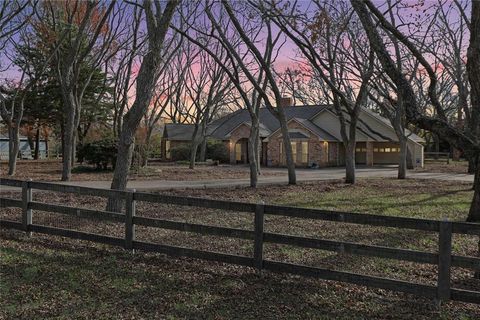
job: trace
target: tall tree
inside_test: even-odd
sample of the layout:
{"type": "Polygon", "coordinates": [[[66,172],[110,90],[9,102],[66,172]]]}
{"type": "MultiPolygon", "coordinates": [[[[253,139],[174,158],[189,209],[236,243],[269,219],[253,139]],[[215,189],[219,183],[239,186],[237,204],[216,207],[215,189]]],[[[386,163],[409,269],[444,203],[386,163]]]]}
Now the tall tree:
{"type": "Polygon", "coordinates": [[[475,128],[466,128],[462,131],[448,121],[445,111],[438,98],[437,85],[437,75],[432,67],[418,47],[400,30],[392,25],[378,9],[368,0],[352,0],[352,6],[357,13],[366,32],[371,46],[381,64],[384,71],[395,85],[404,102],[406,117],[408,121],[423,129],[431,131],[446,140],[452,145],[462,150],[475,160],[476,168],[474,183],[474,194],[469,212],[468,221],[480,221],[480,103],[480,2],[473,2],[471,12],[470,42],[467,55],[467,70],[471,91],[471,114],[474,118],[475,128]],[[406,47],[419,62],[424,69],[429,78],[428,95],[430,105],[435,111],[435,117],[425,113],[420,109],[418,98],[411,84],[398,67],[385,45],[384,39],[381,37],[378,25],[406,47]]]}
{"type": "Polygon", "coordinates": [[[119,15],[122,10],[116,6],[116,2],[112,1],[105,7],[96,0],[82,1],[77,0],[70,2],[61,2],[47,1],[43,3],[44,7],[38,22],[38,28],[43,34],[46,49],[57,46],[61,48],[56,52],[54,60],[61,89],[63,101],[64,124],[63,137],[64,142],[63,151],[63,160],[62,181],[70,181],[72,165],[74,161],[76,141],[76,130],[79,125],[82,108],[82,100],[87,86],[93,76],[93,72],[88,75],[86,80],[79,86],[79,81],[81,74],[82,66],[87,65],[93,66],[92,70],[104,61],[113,46],[112,45],[119,31],[120,24],[118,23],[119,15]],[[64,37],[58,36],[65,33],[64,37]]]}
{"type": "MultiPolygon", "coordinates": [[[[248,142],[248,152],[250,171],[250,186],[256,188],[260,171],[260,163],[259,113],[262,103],[266,104],[274,113],[274,104],[268,99],[269,93],[269,79],[266,75],[265,68],[259,65],[258,58],[259,54],[264,64],[270,66],[274,64],[279,48],[277,44],[280,39],[279,34],[274,36],[271,29],[267,28],[264,24],[256,20],[252,22],[247,30],[243,30],[243,36],[238,32],[234,32],[235,28],[232,21],[226,11],[222,9],[222,4],[218,2],[213,3],[196,2],[194,12],[200,12],[203,18],[203,12],[207,13],[205,19],[198,19],[197,15],[193,14],[195,24],[186,22],[188,31],[175,29],[190,41],[207,52],[229,77],[240,98],[233,105],[241,104],[248,111],[251,121],[248,142]],[[245,34],[252,44],[262,42],[266,43],[261,53],[257,50],[257,54],[253,54],[251,48],[244,43],[245,34]],[[214,47],[219,43],[225,53],[226,59],[221,59],[216,50],[211,48],[212,42],[214,47]],[[266,30],[267,36],[263,40],[262,30],[266,30]]],[[[253,7],[238,3],[242,9],[243,14],[253,18],[256,14],[253,7]]],[[[289,183],[295,183],[295,172],[289,169],[289,183]]]]}
{"type": "MultiPolygon", "coordinates": [[[[239,5],[230,1],[222,0],[221,3],[231,22],[246,48],[254,58],[257,63],[257,68],[261,70],[268,87],[263,87],[256,77],[252,74],[241,60],[239,55],[231,49],[231,53],[262,100],[267,108],[278,121],[280,125],[280,131],[282,135],[283,147],[285,151],[286,163],[288,171],[288,184],[296,184],[296,177],[295,166],[285,112],[282,106],[283,98],[279,89],[278,80],[272,67],[272,61],[274,58],[274,54],[285,41],[281,41],[283,35],[279,32],[273,31],[273,23],[269,17],[261,15],[258,22],[266,34],[266,38],[262,45],[265,47],[266,55],[261,53],[259,44],[252,41],[247,33],[252,23],[251,15],[253,6],[249,6],[239,5]]],[[[216,22],[216,20],[212,13],[211,9],[207,7],[207,14],[222,40],[226,39],[225,32],[216,22]]]]}
{"type": "Polygon", "coordinates": [[[306,13],[299,5],[297,1],[282,7],[274,1],[257,3],[257,7],[270,16],[276,24],[298,47],[302,55],[308,62],[312,70],[311,77],[319,77],[319,82],[325,84],[329,90],[328,94],[340,122],[341,134],[345,151],[346,176],[345,181],[349,183],[355,183],[355,154],[357,125],[361,110],[366,106],[367,102],[370,79],[373,73],[374,60],[373,53],[369,51],[369,47],[364,38],[363,32],[354,21],[356,17],[352,14],[352,9],[347,7],[343,2],[313,0],[306,13]]]}
{"type": "MultiPolygon", "coordinates": [[[[112,189],[125,190],[127,185],[128,175],[133,152],[135,133],[145,112],[150,105],[155,89],[155,85],[165,65],[168,63],[164,48],[164,42],[168,32],[169,27],[179,2],[178,0],[169,0],[163,8],[159,1],[155,1],[154,7],[151,0],[145,0],[143,3],[143,10],[145,14],[145,23],[147,31],[147,37],[146,41],[147,49],[140,66],[136,80],[136,86],[135,99],[129,111],[124,114],[122,128],[118,141],[118,151],[116,164],[111,187],[112,189]]],[[[108,210],[118,212],[122,202],[117,199],[110,198],[108,202],[108,210]]]]}

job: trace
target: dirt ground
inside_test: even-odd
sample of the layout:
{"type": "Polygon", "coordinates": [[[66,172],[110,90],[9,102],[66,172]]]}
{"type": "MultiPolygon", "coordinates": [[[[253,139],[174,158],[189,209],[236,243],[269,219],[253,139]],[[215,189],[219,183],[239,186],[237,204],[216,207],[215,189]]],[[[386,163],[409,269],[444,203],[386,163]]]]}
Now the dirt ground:
{"type": "MultiPolygon", "coordinates": [[[[432,301],[410,295],[340,283],[266,272],[259,276],[253,269],[191,259],[174,259],[163,255],[138,252],[133,255],[122,250],[102,245],[36,234],[30,239],[22,233],[2,230],[0,234],[0,295],[0,319],[17,315],[25,319],[47,318],[158,319],[464,319],[480,319],[480,305],[448,302],[439,311],[432,301]]],[[[308,183],[294,186],[273,186],[257,188],[186,190],[163,192],[170,194],[251,202],[263,201],[267,203],[399,216],[464,221],[472,195],[470,184],[444,181],[379,179],[361,179],[353,186],[337,181],[308,183]]],[[[437,251],[437,235],[425,232],[272,216],[266,216],[265,231],[433,252],[437,251]]],[[[265,259],[282,261],[435,285],[437,266],[270,244],[265,245],[265,259]]],[[[137,202],[137,215],[172,220],[253,230],[253,215],[249,213],[227,212],[219,210],[137,202]]],[[[251,256],[253,252],[252,241],[136,226],[137,240],[251,256]]],[[[43,212],[34,212],[34,223],[122,237],[125,229],[122,224],[100,222],[43,212]]],[[[34,192],[34,201],[104,210],[105,198],[56,193],[34,192]]],[[[473,279],[471,270],[454,267],[452,271],[453,287],[480,291],[480,281],[473,279]]],[[[455,235],[453,245],[454,254],[475,256],[479,238],[455,235]]],[[[19,221],[20,209],[0,209],[0,218],[19,221]]],[[[2,195],[17,199],[20,194],[12,192],[2,195]]]]}
{"type": "Polygon", "coordinates": [[[424,164],[424,168],[416,168],[414,172],[423,172],[446,173],[453,173],[466,174],[468,169],[468,161],[452,161],[448,164],[444,161],[426,161],[424,164]]]}
{"type": "MultiPolygon", "coordinates": [[[[216,166],[210,165],[199,165],[193,170],[189,169],[187,165],[181,165],[170,163],[156,163],[152,162],[149,166],[138,171],[132,170],[130,176],[130,180],[174,180],[178,181],[228,179],[244,179],[249,178],[249,167],[238,165],[237,166],[223,165],[216,166]]],[[[23,179],[30,178],[36,181],[57,181],[61,179],[62,166],[61,162],[57,160],[45,161],[35,161],[20,161],[17,165],[17,172],[14,179],[23,179]]],[[[72,171],[72,181],[108,181],[112,179],[113,171],[98,171],[90,166],[78,165],[72,171]]],[[[8,164],[3,161],[0,165],[0,177],[4,178],[8,178],[8,164]]],[[[280,173],[267,171],[263,174],[266,176],[278,175],[280,173]]]]}

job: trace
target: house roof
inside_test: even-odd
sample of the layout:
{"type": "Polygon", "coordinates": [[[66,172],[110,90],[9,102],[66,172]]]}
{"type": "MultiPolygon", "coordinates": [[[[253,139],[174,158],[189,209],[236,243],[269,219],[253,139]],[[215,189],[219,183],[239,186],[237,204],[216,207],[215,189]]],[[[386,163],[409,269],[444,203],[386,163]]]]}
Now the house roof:
{"type": "MultiPolygon", "coordinates": [[[[392,127],[392,126],[389,120],[383,117],[369,109],[363,108],[362,110],[366,113],[390,127],[392,127]]],[[[409,130],[405,128],[405,133],[408,138],[416,142],[421,143],[425,142],[425,140],[421,137],[415,134],[409,130]]]]}
{"type": "MultiPolygon", "coordinates": [[[[250,123],[250,117],[249,112],[245,109],[241,109],[227,116],[214,121],[210,126],[210,136],[217,139],[225,139],[232,130],[243,123],[250,123]]],[[[286,117],[287,121],[294,118],[304,119],[306,120],[311,118],[322,110],[327,106],[320,105],[318,106],[304,106],[284,107],[286,117]]],[[[280,123],[270,111],[266,108],[260,108],[259,113],[259,118],[261,125],[261,130],[264,138],[280,128],[280,123]]]]}
{"type": "Polygon", "coordinates": [[[195,127],[193,124],[186,124],[170,123],[165,124],[165,125],[163,137],[173,141],[180,141],[191,140],[192,138],[195,127]]]}
{"type": "Polygon", "coordinates": [[[305,133],[297,132],[289,132],[289,137],[292,139],[308,139],[309,137],[304,134],[305,133]]]}
{"type": "MultiPolygon", "coordinates": [[[[292,120],[296,121],[319,138],[324,141],[334,142],[341,141],[341,137],[337,137],[332,133],[327,131],[314,123],[316,116],[325,111],[331,112],[331,108],[327,105],[310,105],[306,106],[297,106],[283,107],[287,122],[292,120]]],[[[241,109],[215,120],[210,124],[207,131],[207,135],[215,139],[222,140],[228,140],[232,132],[242,125],[252,126],[249,112],[245,109],[241,109]]],[[[276,117],[266,108],[260,108],[259,112],[260,128],[260,138],[267,138],[280,129],[280,124],[276,117]]],[[[194,129],[194,125],[188,124],[175,124],[171,123],[165,125],[164,137],[170,140],[179,140],[188,141],[192,139],[194,129]]],[[[386,126],[393,129],[389,121],[371,110],[363,109],[366,114],[371,116],[386,126]]],[[[383,138],[365,128],[364,129],[360,122],[357,128],[368,137],[374,141],[382,141],[383,138]]],[[[424,142],[424,139],[414,134],[407,130],[408,139],[412,140],[417,143],[424,142]]]]}

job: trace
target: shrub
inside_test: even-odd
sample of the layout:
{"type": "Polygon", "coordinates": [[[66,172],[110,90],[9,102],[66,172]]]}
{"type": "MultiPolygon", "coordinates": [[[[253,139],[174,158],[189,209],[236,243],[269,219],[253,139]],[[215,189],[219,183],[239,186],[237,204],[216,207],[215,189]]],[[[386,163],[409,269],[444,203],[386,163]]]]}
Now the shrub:
{"type": "Polygon", "coordinates": [[[111,168],[115,167],[117,151],[117,145],[115,140],[111,139],[104,139],[102,140],[94,141],[80,146],[77,150],[77,158],[80,163],[87,162],[87,163],[95,165],[97,169],[102,169],[106,170],[110,164],[111,168]]]}
{"type": "MultiPolygon", "coordinates": [[[[212,140],[207,140],[206,158],[222,162],[229,162],[229,155],[228,150],[224,143],[220,141],[212,140]]],[[[190,159],[191,143],[183,143],[185,144],[180,144],[170,149],[171,155],[171,160],[178,162],[179,161],[189,161],[190,159]]],[[[197,151],[197,159],[199,159],[200,153],[200,145],[197,151]]]]}
{"type": "Polygon", "coordinates": [[[223,142],[219,141],[212,140],[207,142],[206,158],[209,159],[216,160],[222,162],[229,162],[229,153],[227,148],[223,142]]]}
{"type": "Polygon", "coordinates": [[[186,143],[182,144],[180,144],[175,146],[170,149],[171,159],[171,160],[176,161],[186,160],[190,160],[190,151],[191,145],[186,143]]]}

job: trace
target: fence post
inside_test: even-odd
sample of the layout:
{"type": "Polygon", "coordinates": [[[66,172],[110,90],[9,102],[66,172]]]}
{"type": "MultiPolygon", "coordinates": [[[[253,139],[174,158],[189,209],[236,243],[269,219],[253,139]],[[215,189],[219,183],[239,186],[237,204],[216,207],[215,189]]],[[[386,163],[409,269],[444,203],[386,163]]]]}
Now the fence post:
{"type": "Polygon", "coordinates": [[[263,201],[257,204],[255,209],[254,228],[254,264],[260,273],[263,266],[263,249],[264,227],[264,205],[263,201]]]}
{"type": "Polygon", "coordinates": [[[441,221],[439,229],[439,245],[438,268],[437,297],[439,305],[443,301],[449,300],[451,295],[451,260],[452,238],[452,223],[447,221],[441,221]]]}
{"type": "Polygon", "coordinates": [[[133,247],[133,242],[135,238],[135,227],[133,222],[133,218],[135,215],[135,201],[134,196],[136,191],[137,190],[133,189],[127,193],[126,200],[126,208],[125,213],[126,211],[125,218],[126,216],[125,225],[125,249],[133,250],[131,251],[134,252],[133,247]]]}
{"type": "Polygon", "coordinates": [[[30,183],[31,179],[28,181],[23,181],[22,184],[22,222],[23,230],[28,233],[26,235],[31,236],[30,226],[32,223],[32,209],[29,209],[29,204],[32,200],[32,190],[30,187],[30,183]]]}

